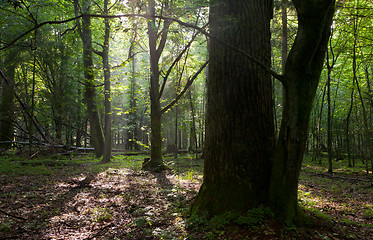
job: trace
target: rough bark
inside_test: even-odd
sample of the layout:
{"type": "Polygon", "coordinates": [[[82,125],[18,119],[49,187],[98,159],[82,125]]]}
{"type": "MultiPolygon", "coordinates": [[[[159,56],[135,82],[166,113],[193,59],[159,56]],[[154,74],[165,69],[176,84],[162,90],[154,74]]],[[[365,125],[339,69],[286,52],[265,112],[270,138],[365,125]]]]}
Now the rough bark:
{"type": "Polygon", "coordinates": [[[272,1],[255,0],[251,1],[235,0],[218,0],[210,2],[210,34],[217,39],[210,39],[209,46],[209,56],[210,60],[208,68],[207,93],[206,137],[204,153],[205,158],[204,173],[204,181],[192,207],[192,214],[206,212],[211,215],[220,214],[227,211],[245,211],[259,204],[267,201],[268,197],[270,171],[273,155],[274,141],[273,105],[272,98],[271,77],[266,71],[241,53],[233,50],[226,44],[222,44],[218,39],[240,49],[254,57],[269,68],[270,64],[270,20],[272,13],[272,1]]]}
{"type": "MultiPolygon", "coordinates": [[[[82,17],[82,21],[79,32],[82,40],[83,46],[83,61],[85,81],[85,95],[84,95],[88,113],[88,117],[90,125],[91,144],[92,144],[95,150],[95,155],[100,158],[103,154],[104,148],[104,138],[102,128],[100,123],[100,119],[96,99],[95,78],[94,74],[93,55],[92,41],[91,20],[90,16],[85,15],[82,17]]],[[[91,0],[82,0],[82,9],[83,13],[89,13],[91,5],[91,0]]],[[[77,16],[78,6],[78,0],[75,0],[74,2],[76,14],[77,16]]]]}
{"type": "Polygon", "coordinates": [[[270,202],[277,218],[289,223],[297,223],[303,218],[298,206],[298,199],[297,195],[300,170],[306,143],[309,119],[323,64],[327,47],[334,10],[335,0],[293,0],[298,16],[298,32],[292,48],[289,53],[285,68],[284,79],[284,90],[285,88],[283,115],[276,150],[273,166],[270,191],[270,202]]]}

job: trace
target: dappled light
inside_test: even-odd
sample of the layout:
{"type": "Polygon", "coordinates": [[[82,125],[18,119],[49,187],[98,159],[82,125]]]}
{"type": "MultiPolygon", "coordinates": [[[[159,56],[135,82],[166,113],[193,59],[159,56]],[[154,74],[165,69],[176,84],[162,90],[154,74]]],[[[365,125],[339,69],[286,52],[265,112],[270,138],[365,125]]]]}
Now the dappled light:
{"type": "Polygon", "coordinates": [[[16,176],[10,180],[1,177],[2,186],[0,198],[2,210],[18,216],[23,219],[13,219],[5,214],[0,215],[3,229],[6,223],[12,227],[7,230],[2,229],[3,236],[11,236],[19,238],[58,239],[99,239],[103,238],[134,239],[144,239],[148,236],[161,237],[166,234],[173,234],[177,236],[186,236],[185,211],[190,201],[194,196],[199,183],[182,179],[173,172],[149,173],[127,168],[120,168],[120,162],[125,160],[118,160],[119,167],[108,167],[94,175],[90,172],[85,174],[86,168],[81,168],[82,171],[72,175],[55,173],[49,176],[16,176]],[[88,177],[90,182],[85,182],[88,177]]]}
{"type": "Polygon", "coordinates": [[[372,240],[373,233],[373,0],[176,0],[0,0],[0,239],[41,240],[177,240],[295,240],[372,240]]]}
{"type": "MultiPolygon", "coordinates": [[[[232,234],[227,221],[216,219],[211,223],[205,220],[189,220],[188,213],[190,206],[202,182],[202,161],[189,158],[188,156],[177,159],[165,158],[171,170],[159,173],[144,172],[139,169],[140,160],[135,157],[128,159],[116,155],[114,162],[102,166],[96,164],[93,158],[85,157],[85,164],[69,159],[53,160],[64,162],[64,167],[48,167],[55,174],[47,175],[34,173],[33,175],[12,174],[11,177],[0,176],[1,187],[0,192],[0,230],[4,239],[10,238],[25,239],[172,239],[186,239],[192,235],[198,239],[211,231],[208,226],[214,226],[222,236],[232,236],[238,239],[244,234],[254,236],[264,233],[270,239],[278,239],[278,227],[267,220],[240,218],[241,234],[237,233],[232,234]],[[262,222],[262,226],[249,231],[256,222],[262,222]]],[[[321,227],[315,228],[312,234],[303,229],[289,230],[286,234],[289,238],[306,234],[315,239],[318,234],[325,236],[340,236],[362,239],[367,239],[372,232],[373,217],[372,202],[372,181],[368,176],[357,178],[349,173],[328,175],[325,168],[319,166],[313,162],[306,160],[301,175],[299,190],[299,202],[310,216],[314,216],[321,219],[321,227]],[[329,224],[335,224],[331,231],[329,224]]],[[[51,161],[47,159],[39,159],[40,163],[51,161]]],[[[38,166],[29,166],[29,171],[38,166]]],[[[226,216],[227,220],[233,216],[226,216]]]]}
{"type": "MultiPolygon", "coordinates": [[[[318,216],[326,219],[331,222],[338,223],[344,226],[352,225],[356,227],[371,226],[373,222],[372,206],[373,182],[370,176],[364,174],[364,166],[360,165],[353,168],[339,167],[335,174],[330,174],[326,172],[326,168],[319,165],[314,162],[310,162],[309,158],[304,165],[299,187],[299,196],[300,204],[306,209],[318,216]]],[[[354,233],[358,239],[365,239],[365,230],[354,233]]]]}

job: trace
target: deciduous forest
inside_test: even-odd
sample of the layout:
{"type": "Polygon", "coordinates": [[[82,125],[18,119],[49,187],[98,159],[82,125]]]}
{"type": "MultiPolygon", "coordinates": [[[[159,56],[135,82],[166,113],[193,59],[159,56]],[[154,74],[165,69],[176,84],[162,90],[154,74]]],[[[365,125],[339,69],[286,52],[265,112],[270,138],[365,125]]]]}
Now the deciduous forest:
{"type": "Polygon", "coordinates": [[[373,239],[373,3],[369,0],[111,0],[0,0],[0,239],[276,239],[373,239]]]}

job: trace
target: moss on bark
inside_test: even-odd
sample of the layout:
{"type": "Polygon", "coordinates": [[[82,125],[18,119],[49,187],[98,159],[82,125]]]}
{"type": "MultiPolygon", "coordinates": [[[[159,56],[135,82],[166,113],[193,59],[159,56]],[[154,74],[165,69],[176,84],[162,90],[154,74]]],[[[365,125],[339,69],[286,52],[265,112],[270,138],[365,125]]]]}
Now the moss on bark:
{"type": "Polygon", "coordinates": [[[157,159],[145,158],[142,165],[142,170],[147,171],[157,172],[161,172],[169,169],[167,165],[165,165],[162,159],[157,159]]]}
{"type": "Polygon", "coordinates": [[[261,199],[256,195],[252,193],[250,186],[245,184],[231,183],[203,183],[200,189],[197,197],[191,208],[191,215],[201,215],[199,214],[210,216],[220,215],[229,212],[238,212],[243,213],[257,206],[262,203],[261,199]]]}

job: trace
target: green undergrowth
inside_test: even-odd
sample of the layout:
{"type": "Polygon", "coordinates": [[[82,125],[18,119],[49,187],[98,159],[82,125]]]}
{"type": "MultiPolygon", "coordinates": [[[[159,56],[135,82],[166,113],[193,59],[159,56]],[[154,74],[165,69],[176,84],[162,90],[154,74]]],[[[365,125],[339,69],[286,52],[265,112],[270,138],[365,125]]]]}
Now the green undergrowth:
{"type": "MultiPolygon", "coordinates": [[[[95,174],[110,168],[128,168],[137,171],[141,170],[143,159],[149,156],[144,154],[134,155],[127,155],[115,154],[109,163],[102,163],[101,159],[97,158],[92,154],[80,154],[60,155],[40,156],[29,159],[28,157],[19,156],[15,154],[8,154],[0,156],[0,174],[9,175],[28,175],[26,176],[52,175],[57,172],[65,171],[68,174],[73,175],[83,171],[95,174]]],[[[189,181],[202,179],[203,160],[199,159],[195,160],[192,155],[180,155],[177,159],[165,156],[164,159],[165,164],[170,167],[171,170],[181,178],[189,181]]]]}
{"type": "Polygon", "coordinates": [[[0,174],[13,175],[50,175],[54,172],[50,170],[52,169],[46,165],[47,161],[33,160],[26,161],[28,160],[22,157],[12,156],[2,156],[0,162],[0,174]]]}
{"type": "MultiPolygon", "coordinates": [[[[332,164],[334,173],[353,174],[366,174],[366,167],[364,163],[359,159],[355,159],[355,166],[348,167],[348,161],[347,159],[335,161],[337,160],[333,159],[332,164]]],[[[303,161],[302,169],[306,171],[317,173],[321,173],[329,171],[328,170],[328,159],[324,157],[321,158],[321,164],[317,161],[313,161],[311,156],[304,156],[303,161]]]]}
{"type": "Polygon", "coordinates": [[[274,213],[268,208],[261,205],[251,209],[244,213],[236,212],[227,212],[223,214],[209,218],[207,214],[195,214],[190,217],[188,221],[190,227],[196,231],[205,232],[204,239],[216,239],[221,237],[225,235],[228,229],[236,228],[244,228],[248,231],[260,231],[260,226],[262,226],[263,222],[269,219],[274,219],[274,213]]]}
{"type": "Polygon", "coordinates": [[[116,155],[112,157],[111,162],[107,163],[101,163],[101,160],[97,158],[92,154],[83,154],[79,155],[78,155],[62,156],[64,155],[56,156],[41,157],[29,159],[28,158],[15,155],[4,155],[0,157],[0,174],[9,175],[24,175],[28,176],[51,175],[57,172],[63,171],[67,174],[73,175],[82,172],[89,172],[93,174],[103,171],[109,168],[129,168],[135,170],[141,170],[141,160],[145,155],[130,156],[116,155]]]}
{"type": "Polygon", "coordinates": [[[202,179],[203,169],[203,160],[201,159],[195,159],[195,155],[189,154],[185,154],[187,155],[182,155],[177,158],[171,157],[173,156],[168,156],[164,157],[164,160],[167,165],[168,166],[182,179],[190,181],[199,181],[202,179]]]}

